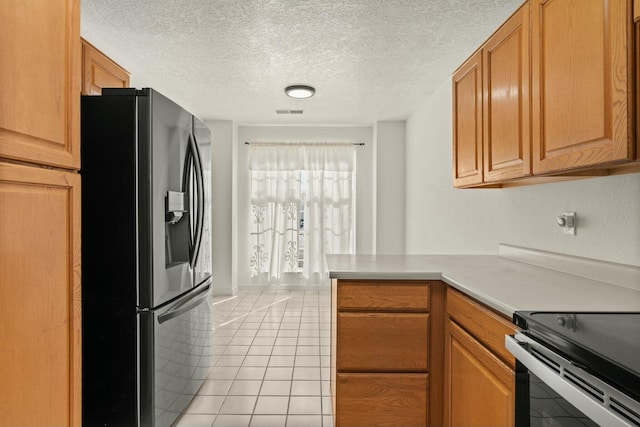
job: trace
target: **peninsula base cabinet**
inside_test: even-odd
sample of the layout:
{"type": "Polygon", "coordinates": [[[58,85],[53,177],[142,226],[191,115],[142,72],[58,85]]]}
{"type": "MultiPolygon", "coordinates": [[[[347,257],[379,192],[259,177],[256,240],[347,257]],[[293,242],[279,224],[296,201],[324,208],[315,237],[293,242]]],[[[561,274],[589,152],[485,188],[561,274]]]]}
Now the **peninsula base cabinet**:
{"type": "Polygon", "coordinates": [[[444,283],[436,281],[410,281],[332,280],[332,385],[335,427],[374,426],[424,426],[441,424],[439,409],[431,412],[430,408],[441,408],[442,358],[439,351],[442,347],[444,283]]]}
{"type": "Polygon", "coordinates": [[[505,335],[514,333],[514,328],[511,322],[457,291],[449,288],[447,292],[447,319],[445,343],[445,406],[444,425],[449,427],[514,426],[514,413],[515,361],[503,345],[505,335]]]}
{"type": "Polygon", "coordinates": [[[385,426],[514,427],[515,360],[504,346],[505,335],[512,335],[517,330],[509,319],[440,281],[342,280],[333,279],[332,284],[331,385],[335,427],[385,426]]]}

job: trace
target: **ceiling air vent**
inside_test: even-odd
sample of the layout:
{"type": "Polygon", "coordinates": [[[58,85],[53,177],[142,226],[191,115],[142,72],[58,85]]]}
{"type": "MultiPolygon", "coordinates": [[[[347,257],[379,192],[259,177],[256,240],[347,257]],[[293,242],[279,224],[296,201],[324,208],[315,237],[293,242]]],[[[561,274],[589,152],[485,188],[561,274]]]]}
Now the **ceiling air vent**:
{"type": "Polygon", "coordinates": [[[281,109],[277,109],[276,112],[276,114],[282,115],[283,114],[303,114],[303,110],[297,110],[281,109]]]}

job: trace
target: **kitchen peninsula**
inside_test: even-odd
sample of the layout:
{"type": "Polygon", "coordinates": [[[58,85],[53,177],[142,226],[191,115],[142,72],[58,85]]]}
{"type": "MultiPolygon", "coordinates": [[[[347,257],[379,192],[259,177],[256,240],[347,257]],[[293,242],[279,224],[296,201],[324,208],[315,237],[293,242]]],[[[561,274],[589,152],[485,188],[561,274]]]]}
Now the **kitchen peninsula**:
{"type": "Polygon", "coordinates": [[[332,285],[332,332],[331,371],[335,426],[356,425],[512,425],[515,361],[504,345],[504,336],[518,330],[510,321],[516,310],[553,311],[640,311],[640,268],[516,247],[501,245],[499,255],[327,255],[332,285]]]}

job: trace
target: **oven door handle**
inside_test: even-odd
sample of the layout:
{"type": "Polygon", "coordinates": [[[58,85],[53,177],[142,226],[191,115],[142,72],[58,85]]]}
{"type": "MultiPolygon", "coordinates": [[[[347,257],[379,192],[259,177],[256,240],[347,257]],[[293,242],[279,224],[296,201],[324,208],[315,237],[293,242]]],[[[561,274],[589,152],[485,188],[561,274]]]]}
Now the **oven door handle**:
{"type": "MultiPolygon", "coordinates": [[[[548,386],[591,419],[600,425],[610,427],[633,427],[637,425],[630,422],[620,417],[600,402],[565,379],[561,375],[565,367],[561,365],[572,366],[569,361],[554,353],[553,355],[560,363],[560,374],[532,354],[532,348],[543,354],[549,353],[549,350],[525,336],[519,333],[514,336],[505,335],[505,346],[515,357],[521,363],[548,386]]],[[[596,379],[586,372],[580,373],[591,378],[596,382],[602,384],[601,380],[596,379]]],[[[574,366],[572,371],[583,370],[574,366]]],[[[605,396],[604,400],[608,401],[609,397],[605,396]]]]}

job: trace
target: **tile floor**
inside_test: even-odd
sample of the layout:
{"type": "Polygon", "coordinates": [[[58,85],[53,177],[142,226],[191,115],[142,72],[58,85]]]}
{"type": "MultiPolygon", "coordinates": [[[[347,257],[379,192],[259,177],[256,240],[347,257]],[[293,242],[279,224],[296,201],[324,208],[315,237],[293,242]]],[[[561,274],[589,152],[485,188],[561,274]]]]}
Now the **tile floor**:
{"type": "Polygon", "coordinates": [[[332,427],[329,378],[330,342],[330,290],[241,290],[236,297],[214,298],[212,307],[214,352],[212,369],[200,390],[176,425],[182,427],[332,427]]]}

